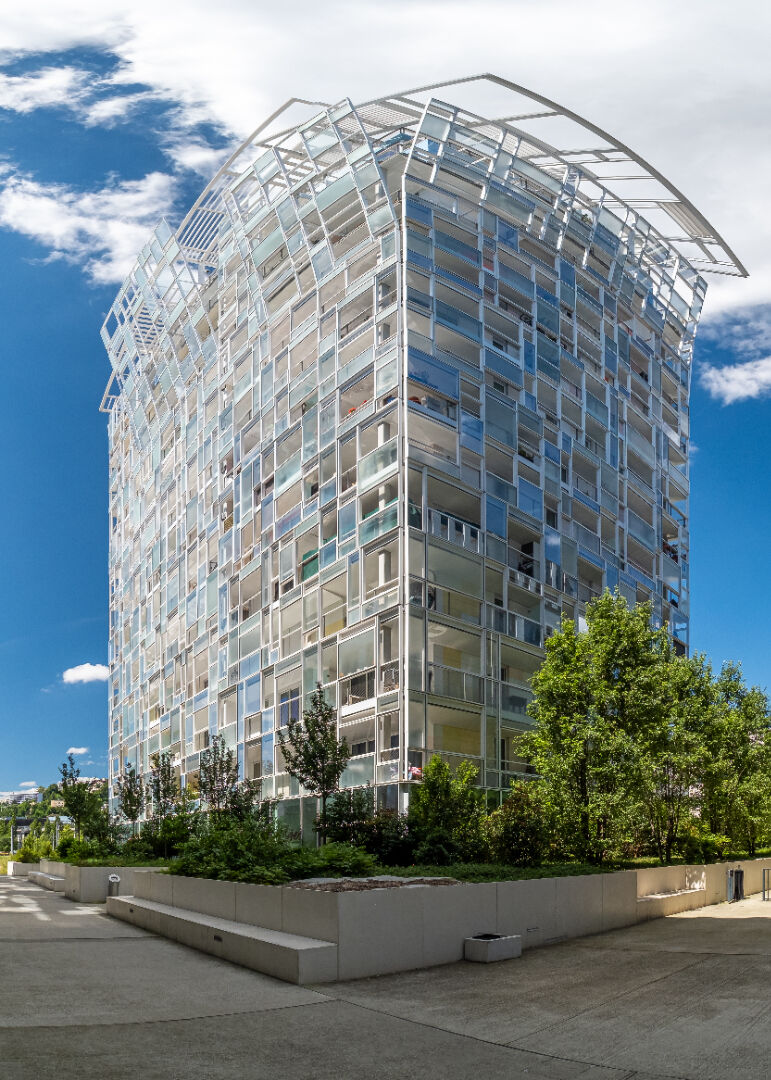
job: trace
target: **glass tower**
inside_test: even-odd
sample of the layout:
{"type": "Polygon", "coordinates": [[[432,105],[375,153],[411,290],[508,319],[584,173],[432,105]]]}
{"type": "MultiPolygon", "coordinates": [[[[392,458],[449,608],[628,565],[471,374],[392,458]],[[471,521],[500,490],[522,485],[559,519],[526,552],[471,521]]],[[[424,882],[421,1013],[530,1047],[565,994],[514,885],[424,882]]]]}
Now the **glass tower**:
{"type": "Polygon", "coordinates": [[[175,232],[160,224],[120,290],[102,332],[113,370],[102,405],[109,415],[110,617],[110,776],[130,763],[145,772],[153,752],[169,750],[184,782],[194,781],[201,753],[217,733],[237,752],[241,776],[259,778],[287,821],[308,831],[315,811],[286,772],[275,734],[320,682],[353,753],[342,783],[376,785],[380,805],[401,807],[428,754],[475,761],[485,787],[498,791],[525,768],[516,747],[527,720],[528,681],[543,657],[543,643],[564,615],[580,621],[585,603],[608,586],[634,602],[648,599],[680,650],[688,650],[688,410],[691,349],[709,272],[745,274],[736,257],[691,204],[628,148],[568,111],[502,79],[487,76],[356,105],[291,102],[228,160],[175,232]]]}

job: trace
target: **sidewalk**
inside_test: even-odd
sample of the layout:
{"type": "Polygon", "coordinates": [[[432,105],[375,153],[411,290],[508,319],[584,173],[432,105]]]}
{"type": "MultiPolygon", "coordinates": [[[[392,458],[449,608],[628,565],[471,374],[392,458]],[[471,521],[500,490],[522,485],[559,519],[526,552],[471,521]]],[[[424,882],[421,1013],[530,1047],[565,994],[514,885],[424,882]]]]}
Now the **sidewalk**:
{"type": "Polygon", "coordinates": [[[120,1080],[134,1075],[146,1080],[265,1078],[423,1078],[433,1080],[523,1076],[535,1080],[657,1080],[666,1078],[757,1080],[767,1074],[771,1053],[771,905],[756,899],[689,912],[600,936],[527,952],[520,960],[490,966],[463,964],[324,987],[322,993],[286,984],[195,952],[106,917],[101,907],[75,904],[19,879],[0,878],[0,1072],[10,1080],[120,1080]]]}

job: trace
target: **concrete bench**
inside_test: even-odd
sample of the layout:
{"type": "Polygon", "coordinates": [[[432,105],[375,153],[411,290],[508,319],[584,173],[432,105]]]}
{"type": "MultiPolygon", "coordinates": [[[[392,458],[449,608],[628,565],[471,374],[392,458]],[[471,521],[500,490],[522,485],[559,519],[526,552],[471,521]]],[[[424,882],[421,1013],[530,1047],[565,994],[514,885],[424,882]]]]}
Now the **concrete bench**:
{"type": "Polygon", "coordinates": [[[65,888],[65,879],[64,877],[51,874],[38,870],[36,871],[30,871],[28,875],[28,880],[38,885],[51,891],[63,893],[65,888]]]}
{"type": "Polygon", "coordinates": [[[223,959],[295,984],[324,983],[336,981],[338,975],[337,962],[338,947],[335,943],[222,918],[154,901],[129,897],[107,897],[107,913],[132,924],[223,959]]]}

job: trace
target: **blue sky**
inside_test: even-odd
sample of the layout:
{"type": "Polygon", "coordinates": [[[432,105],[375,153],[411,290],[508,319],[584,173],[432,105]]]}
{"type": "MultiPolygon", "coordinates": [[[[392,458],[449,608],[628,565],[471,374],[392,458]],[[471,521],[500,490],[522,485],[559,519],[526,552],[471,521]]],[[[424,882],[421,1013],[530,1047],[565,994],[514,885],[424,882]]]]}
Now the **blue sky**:
{"type": "Polygon", "coordinates": [[[107,507],[106,418],[97,411],[109,370],[98,333],[106,310],[134,254],[162,214],[176,224],[230,148],[291,95],[316,100],[365,99],[413,86],[489,69],[553,98],[610,131],[648,159],[692,199],[750,268],[749,280],[717,282],[710,292],[697,348],[691,423],[693,442],[691,522],[692,646],[719,662],[731,657],[742,661],[748,680],[767,686],[769,579],[763,560],[770,523],[765,437],[771,416],[771,236],[764,203],[771,165],[766,129],[771,86],[762,42],[769,40],[769,14],[757,3],[739,0],[726,27],[722,5],[708,1],[690,9],[650,0],[645,23],[618,4],[481,0],[471,26],[466,3],[396,0],[385,9],[350,3],[294,4],[292,12],[238,0],[222,0],[215,13],[203,0],[136,1],[129,12],[114,0],[96,6],[83,0],[37,0],[34,26],[21,0],[5,0],[0,11],[0,250],[4,285],[0,437],[3,526],[0,532],[0,790],[53,781],[68,749],[75,749],[84,775],[106,774],[107,507]]]}

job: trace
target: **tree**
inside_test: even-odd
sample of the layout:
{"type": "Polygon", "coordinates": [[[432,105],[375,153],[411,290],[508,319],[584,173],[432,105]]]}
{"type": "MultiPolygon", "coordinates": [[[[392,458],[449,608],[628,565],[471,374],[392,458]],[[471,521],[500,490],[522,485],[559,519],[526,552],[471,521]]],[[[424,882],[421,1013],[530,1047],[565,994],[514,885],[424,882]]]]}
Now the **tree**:
{"type": "Polygon", "coordinates": [[[651,605],[644,604],[630,609],[622,596],[608,592],[586,605],[586,631],[578,633],[572,620],[565,620],[546,643],[546,659],[531,681],[534,697],[530,709],[536,725],[523,739],[523,747],[541,776],[548,781],[563,844],[574,856],[598,864],[630,840],[640,815],[640,777],[636,740],[658,724],[664,704],[663,674],[668,653],[667,632],[651,628],[651,605]]]}
{"type": "Polygon", "coordinates": [[[714,682],[715,702],[705,734],[706,757],[703,781],[702,815],[712,834],[742,835],[753,850],[762,832],[767,832],[768,822],[764,824],[763,793],[767,790],[771,776],[771,734],[769,730],[768,704],[766,696],[758,687],[746,687],[740,665],[726,662],[714,682]]]}
{"type": "Polygon", "coordinates": [[[129,764],[125,767],[123,774],[118,777],[115,783],[115,787],[121,806],[121,811],[124,817],[132,824],[132,836],[136,830],[136,823],[140,817],[144,808],[145,800],[145,793],[143,781],[133,765],[129,764]]]}
{"type": "Polygon", "coordinates": [[[227,809],[238,782],[238,770],[237,761],[232,749],[228,748],[222,735],[214,735],[209,748],[202,752],[200,757],[199,788],[201,796],[205,801],[210,811],[218,813],[227,809]]]}
{"type": "Polygon", "coordinates": [[[644,728],[635,739],[640,782],[640,793],[652,844],[661,861],[670,864],[677,840],[689,827],[705,762],[704,732],[713,708],[714,694],[711,670],[704,657],[699,655],[689,658],[677,656],[667,648],[666,663],[662,665],[662,699],[664,706],[655,713],[655,721],[644,728]]]}
{"type": "Polygon", "coordinates": [[[321,685],[318,684],[311,697],[309,708],[304,711],[302,722],[290,716],[286,734],[279,728],[278,737],[288,773],[309,791],[320,795],[322,807],[320,832],[322,843],[326,842],[327,802],[330,796],[339,789],[339,780],[351,756],[346,738],[338,739],[335,710],[325,701],[321,685]]]}
{"type": "Polygon", "coordinates": [[[83,824],[101,808],[101,800],[98,794],[90,791],[86,783],[80,783],[80,770],[75,764],[73,755],[68,753],[67,760],[58,767],[61,775],[61,795],[67,814],[73,821],[76,837],[80,838],[83,824]]]}

